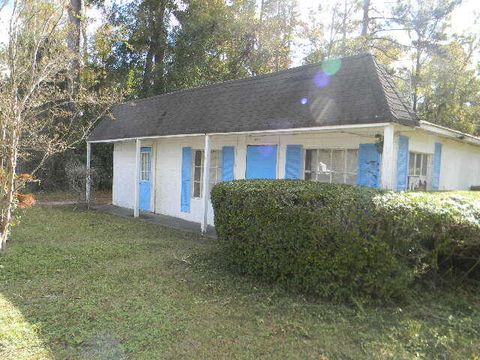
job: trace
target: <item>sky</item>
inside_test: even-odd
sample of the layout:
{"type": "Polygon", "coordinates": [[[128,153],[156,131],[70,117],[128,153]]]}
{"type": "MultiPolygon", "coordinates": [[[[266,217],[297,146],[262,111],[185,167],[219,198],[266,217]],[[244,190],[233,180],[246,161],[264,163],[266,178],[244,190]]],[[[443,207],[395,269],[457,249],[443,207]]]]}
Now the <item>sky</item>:
{"type": "MultiPolygon", "coordinates": [[[[475,25],[475,19],[480,17],[480,0],[463,0],[462,4],[455,10],[451,17],[451,32],[460,33],[467,31],[477,33],[480,37],[480,21],[475,25]]],[[[297,0],[298,4],[298,11],[301,19],[306,20],[311,9],[317,9],[321,3],[324,10],[332,6],[335,0],[297,0]]],[[[7,6],[0,14],[0,42],[5,42],[8,38],[7,32],[8,28],[8,22],[11,12],[11,6],[7,6]]],[[[292,66],[296,66],[301,65],[306,50],[305,47],[297,42],[293,50],[293,59],[292,66]]],[[[101,23],[101,12],[95,9],[91,9],[88,13],[90,19],[89,30],[90,34],[94,32],[96,27],[101,23]]],[[[372,0],[372,4],[380,11],[385,12],[386,4],[390,4],[395,3],[395,0],[388,0],[384,1],[378,0],[372,0]]],[[[329,20],[328,12],[324,11],[321,20],[323,24],[328,24],[329,20]]],[[[109,0],[112,1],[120,1],[124,2],[128,0],[109,0]]]]}
{"type": "MultiPolygon", "coordinates": [[[[474,32],[480,36],[480,21],[475,25],[475,19],[480,17],[480,0],[463,0],[462,4],[454,10],[451,16],[451,27],[450,31],[453,33],[474,32]]],[[[324,10],[331,8],[335,2],[335,0],[298,0],[298,9],[301,19],[307,19],[309,12],[313,9],[317,9],[320,4],[324,10]]],[[[379,11],[388,16],[387,11],[388,6],[397,2],[394,0],[381,1],[379,0],[371,0],[371,4],[379,11]]],[[[300,66],[305,55],[304,51],[302,51],[302,47],[297,45],[293,55],[293,62],[292,66],[300,66]]],[[[326,25],[330,22],[329,16],[331,16],[328,11],[323,11],[321,22],[326,25]]],[[[394,36],[400,36],[397,32],[394,36]]]]}

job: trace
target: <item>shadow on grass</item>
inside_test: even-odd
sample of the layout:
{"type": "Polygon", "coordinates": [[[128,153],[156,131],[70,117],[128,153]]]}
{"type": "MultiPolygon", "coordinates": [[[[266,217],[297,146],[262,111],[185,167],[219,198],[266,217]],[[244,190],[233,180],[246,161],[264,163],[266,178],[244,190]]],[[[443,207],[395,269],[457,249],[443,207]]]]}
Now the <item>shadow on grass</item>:
{"type": "Polygon", "coordinates": [[[99,359],[146,358],[314,358],[375,359],[425,357],[469,358],[480,352],[477,340],[480,333],[480,308],[478,295],[446,293],[428,293],[414,303],[404,306],[361,308],[309,299],[276,286],[232,273],[224,262],[217,242],[189,233],[185,233],[142,222],[67,207],[63,208],[34,208],[24,214],[21,225],[15,229],[8,253],[0,258],[0,289],[3,299],[0,321],[0,358],[66,358],[99,359]]]}

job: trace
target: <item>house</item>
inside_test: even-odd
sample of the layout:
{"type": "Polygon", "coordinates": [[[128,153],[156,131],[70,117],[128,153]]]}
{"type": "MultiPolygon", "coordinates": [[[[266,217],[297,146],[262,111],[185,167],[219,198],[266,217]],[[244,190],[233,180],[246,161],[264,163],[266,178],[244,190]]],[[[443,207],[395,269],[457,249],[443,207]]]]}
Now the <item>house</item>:
{"type": "Polygon", "coordinates": [[[407,103],[402,99],[388,75],[371,55],[358,55],[290,69],[271,74],[220,83],[122,103],[114,108],[114,120],[104,119],[94,130],[87,141],[88,167],[92,143],[114,142],[113,204],[134,210],[135,217],[142,211],[164,214],[200,223],[203,231],[213,221],[213,213],[208,195],[213,184],[234,179],[303,179],[402,190],[413,189],[436,190],[468,189],[474,185],[480,185],[480,138],[416,119],[407,103]]]}

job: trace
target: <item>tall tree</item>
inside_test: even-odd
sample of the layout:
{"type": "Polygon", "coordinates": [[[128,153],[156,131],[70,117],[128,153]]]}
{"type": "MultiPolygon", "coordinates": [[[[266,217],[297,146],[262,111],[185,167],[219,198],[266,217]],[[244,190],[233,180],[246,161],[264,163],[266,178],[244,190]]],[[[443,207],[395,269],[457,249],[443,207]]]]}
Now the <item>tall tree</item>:
{"type": "Polygon", "coordinates": [[[304,35],[311,47],[311,51],[304,60],[307,62],[318,61],[324,58],[348,56],[367,52],[375,54],[382,63],[389,64],[398,61],[405,47],[394,39],[390,33],[392,29],[389,22],[389,17],[380,12],[371,0],[338,0],[329,8],[324,11],[329,13],[327,25],[318,22],[322,8],[318,13],[312,12],[309,23],[304,26],[304,35]],[[323,42],[311,36],[316,34],[323,33],[323,42]]]}
{"type": "Polygon", "coordinates": [[[423,66],[428,59],[437,53],[440,46],[446,40],[447,36],[446,31],[449,25],[449,17],[452,12],[461,2],[461,0],[400,0],[393,11],[393,18],[392,22],[396,24],[406,31],[410,39],[409,47],[412,60],[411,75],[412,101],[413,110],[416,111],[420,100],[419,86],[421,82],[423,66]]]}
{"type": "Polygon", "coordinates": [[[167,86],[165,82],[166,72],[166,64],[171,54],[171,23],[172,13],[176,6],[176,2],[168,0],[134,0],[126,3],[114,3],[106,9],[108,21],[102,25],[95,35],[93,43],[93,61],[99,66],[105,69],[107,81],[120,84],[124,89],[128,88],[129,97],[146,96],[164,92],[167,86]]]}
{"type": "Polygon", "coordinates": [[[291,63],[291,54],[294,35],[298,23],[297,0],[263,0],[261,2],[259,19],[257,27],[255,55],[252,57],[251,68],[252,74],[259,74],[288,68],[291,63]]]}
{"type": "Polygon", "coordinates": [[[417,110],[419,117],[423,120],[460,130],[467,133],[478,134],[480,130],[480,120],[478,116],[480,112],[480,78],[473,63],[472,58],[479,49],[479,41],[473,37],[460,37],[445,45],[441,45],[433,55],[423,64],[422,77],[418,90],[421,95],[422,101],[418,103],[417,110]]]}
{"type": "Polygon", "coordinates": [[[78,56],[72,58],[69,71],[70,76],[69,85],[73,92],[77,91],[80,77],[81,61],[82,57],[80,56],[81,52],[82,23],[83,11],[83,4],[82,0],[70,0],[68,7],[68,22],[69,26],[67,39],[67,43],[70,50],[78,56]]]}
{"type": "Polygon", "coordinates": [[[146,95],[165,92],[165,60],[167,49],[167,28],[168,20],[166,16],[167,7],[169,0],[144,0],[139,7],[139,15],[145,23],[142,34],[147,48],[143,74],[142,89],[142,94],[146,95]]]}

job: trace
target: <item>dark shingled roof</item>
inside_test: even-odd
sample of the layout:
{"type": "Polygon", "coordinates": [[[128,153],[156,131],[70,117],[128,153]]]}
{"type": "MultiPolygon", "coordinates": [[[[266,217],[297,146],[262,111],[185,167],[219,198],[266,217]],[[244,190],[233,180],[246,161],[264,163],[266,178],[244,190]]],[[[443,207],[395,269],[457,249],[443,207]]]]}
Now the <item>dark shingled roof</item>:
{"type": "Polygon", "coordinates": [[[89,141],[168,135],[229,132],[299,128],[353,124],[366,124],[392,122],[413,126],[418,125],[418,121],[408,105],[400,97],[387,73],[377,63],[373,56],[366,54],[334,60],[320,64],[307,65],[271,74],[214,84],[202,87],[184,90],[123,103],[115,106],[113,110],[114,120],[105,119],[97,126],[89,137],[89,141]]]}

